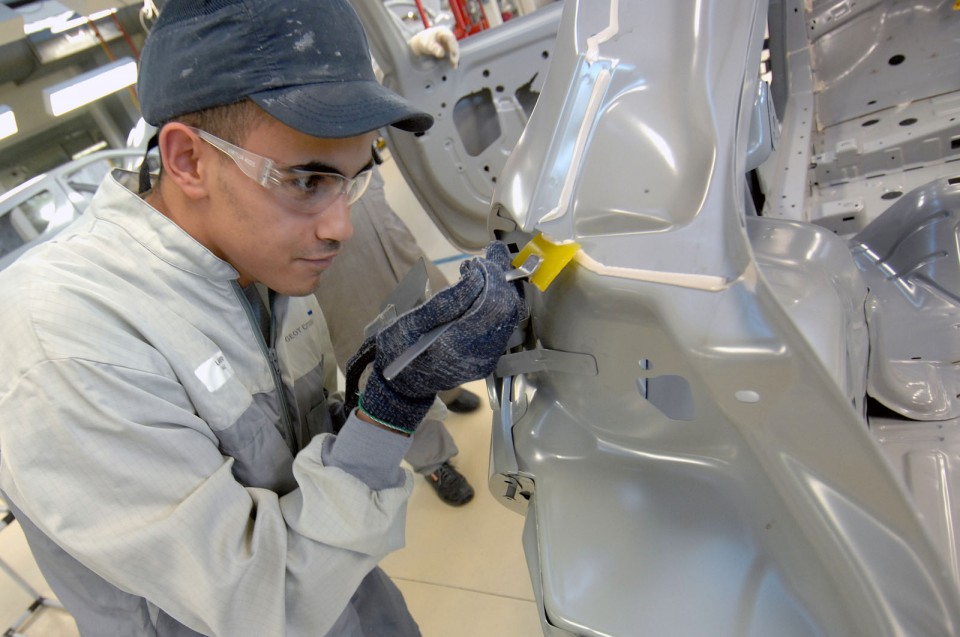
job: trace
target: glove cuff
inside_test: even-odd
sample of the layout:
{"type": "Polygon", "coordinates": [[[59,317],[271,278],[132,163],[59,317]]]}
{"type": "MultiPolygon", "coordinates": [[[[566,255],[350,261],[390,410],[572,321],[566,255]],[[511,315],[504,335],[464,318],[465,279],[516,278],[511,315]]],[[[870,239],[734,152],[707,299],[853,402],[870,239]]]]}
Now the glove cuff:
{"type": "Polygon", "coordinates": [[[423,419],[433,404],[435,395],[424,397],[412,397],[399,394],[392,389],[387,382],[377,370],[373,370],[360,397],[358,408],[379,423],[389,428],[412,434],[423,419]]]}

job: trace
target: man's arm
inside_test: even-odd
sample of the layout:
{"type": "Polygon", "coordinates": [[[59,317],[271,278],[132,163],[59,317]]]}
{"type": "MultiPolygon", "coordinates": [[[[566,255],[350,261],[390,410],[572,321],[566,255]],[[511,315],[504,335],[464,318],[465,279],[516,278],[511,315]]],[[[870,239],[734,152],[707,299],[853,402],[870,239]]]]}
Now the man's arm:
{"type": "Polygon", "coordinates": [[[340,438],[317,436],[294,460],[294,474],[300,488],[279,498],[272,490],[242,487],[231,473],[232,460],[219,453],[216,436],[190,409],[183,388],[171,378],[132,369],[76,360],[60,360],[38,364],[22,375],[0,399],[3,462],[0,466],[0,488],[38,528],[87,567],[125,591],[144,597],[198,632],[229,635],[322,634],[340,614],[362,578],[384,555],[402,545],[405,503],[412,487],[409,480],[376,490],[347,471],[362,473],[371,466],[398,467],[408,439],[349,418],[340,438]]]}

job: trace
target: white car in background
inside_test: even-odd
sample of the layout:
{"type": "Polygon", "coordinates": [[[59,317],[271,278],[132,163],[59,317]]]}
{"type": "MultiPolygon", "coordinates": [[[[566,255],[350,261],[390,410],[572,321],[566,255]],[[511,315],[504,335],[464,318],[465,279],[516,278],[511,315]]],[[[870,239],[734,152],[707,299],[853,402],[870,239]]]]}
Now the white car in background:
{"type": "Polygon", "coordinates": [[[102,181],[113,168],[137,166],[144,155],[140,149],[113,149],[95,152],[62,165],[48,172],[35,177],[0,196],[0,269],[5,268],[31,247],[54,236],[84,211],[102,181]]]}

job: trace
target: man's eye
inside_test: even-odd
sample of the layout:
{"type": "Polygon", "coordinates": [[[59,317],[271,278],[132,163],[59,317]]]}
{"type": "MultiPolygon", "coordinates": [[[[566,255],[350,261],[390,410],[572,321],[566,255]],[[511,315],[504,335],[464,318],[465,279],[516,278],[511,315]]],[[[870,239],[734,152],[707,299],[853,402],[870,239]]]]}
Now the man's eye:
{"type": "Polygon", "coordinates": [[[312,174],[296,175],[287,180],[287,184],[297,192],[305,196],[314,196],[327,193],[332,189],[336,188],[339,182],[335,175],[330,175],[318,173],[312,173],[312,174]]]}

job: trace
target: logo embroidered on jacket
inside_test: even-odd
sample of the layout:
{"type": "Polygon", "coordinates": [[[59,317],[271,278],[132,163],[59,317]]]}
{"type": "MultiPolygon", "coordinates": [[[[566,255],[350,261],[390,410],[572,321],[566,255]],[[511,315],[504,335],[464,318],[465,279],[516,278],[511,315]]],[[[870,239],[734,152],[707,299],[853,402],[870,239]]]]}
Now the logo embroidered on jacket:
{"type": "Polygon", "coordinates": [[[311,319],[306,322],[288,334],[284,337],[284,341],[288,343],[296,338],[311,326],[313,325],[315,319],[311,319]]]}

